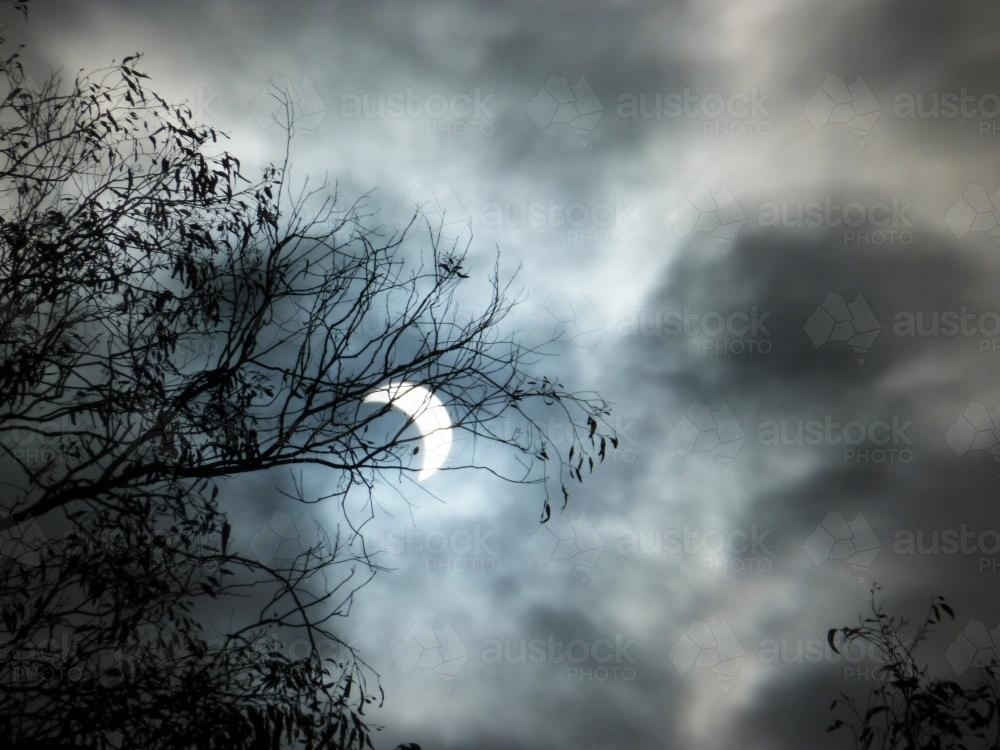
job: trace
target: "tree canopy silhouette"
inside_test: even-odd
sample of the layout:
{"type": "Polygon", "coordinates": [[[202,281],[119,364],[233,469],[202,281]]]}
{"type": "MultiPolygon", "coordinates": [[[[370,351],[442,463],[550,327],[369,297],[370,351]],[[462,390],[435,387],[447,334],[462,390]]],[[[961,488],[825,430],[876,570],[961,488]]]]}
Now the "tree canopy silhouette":
{"type": "Polygon", "coordinates": [[[329,472],[329,491],[313,497],[296,481],[293,500],[337,504],[362,492],[370,500],[383,477],[416,471],[413,453],[420,436],[369,428],[391,407],[365,405],[364,395],[391,380],[426,385],[447,403],[456,429],[518,458],[514,473],[472,459],[464,464],[540,490],[543,521],[569,498],[569,489],[617,446],[604,401],[594,394],[568,391],[556,378],[533,374],[538,351],[504,330],[515,300],[495,269],[483,311],[466,316],[454,293],[468,275],[464,247],[448,246],[431,226],[429,250],[411,241],[421,217],[404,233],[383,233],[360,202],[343,208],[326,186],[293,188],[288,159],[251,179],[215,129],[195,122],[189,107],[168,102],[150,88],[136,55],[68,82],[53,76],[33,90],[15,53],[0,63],[7,90],[0,101],[0,463],[3,475],[0,570],[0,730],[11,746],[41,748],[339,748],[372,746],[366,708],[381,697],[376,676],[335,631],[357,591],[379,568],[355,543],[360,525],[344,516],[343,528],[321,530],[314,543],[290,560],[263,561],[233,545],[234,518],[220,505],[219,489],[232,476],[311,467],[329,472]],[[555,409],[567,431],[549,436],[543,416],[555,409]]]}

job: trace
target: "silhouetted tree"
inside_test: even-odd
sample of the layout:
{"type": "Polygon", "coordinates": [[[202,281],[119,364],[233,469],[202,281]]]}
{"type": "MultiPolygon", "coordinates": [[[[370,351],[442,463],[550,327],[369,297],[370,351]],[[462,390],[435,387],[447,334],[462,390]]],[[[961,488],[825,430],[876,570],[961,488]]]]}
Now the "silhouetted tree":
{"type": "Polygon", "coordinates": [[[831,629],[827,636],[831,648],[837,653],[856,642],[871,646],[883,672],[864,705],[844,693],[830,705],[837,717],[827,731],[850,731],[855,747],[865,750],[990,750],[1000,747],[1000,689],[996,662],[983,667],[977,684],[967,685],[932,675],[926,662],[917,655],[920,646],[943,617],[954,619],[954,612],[941,596],[933,599],[923,622],[914,626],[905,618],[887,614],[877,586],[871,591],[871,615],[859,619],[858,626],[831,629]]]}
{"type": "Polygon", "coordinates": [[[237,475],[310,467],[328,470],[330,492],[316,498],[295,481],[294,500],[336,503],[360,491],[369,499],[385,472],[410,473],[420,435],[369,429],[389,408],[363,404],[364,395],[391,380],[427,385],[447,403],[457,430],[505,449],[520,459],[517,474],[480,466],[511,481],[541,488],[544,520],[552,513],[551,492],[564,506],[570,481],[577,482],[616,445],[601,398],[567,391],[556,379],[529,375],[536,353],[502,330],[513,302],[496,272],[482,313],[465,317],[455,300],[465,248],[444,245],[435,231],[426,253],[371,224],[360,203],[342,209],[323,187],[292,189],[287,161],[250,180],[236,157],[218,147],[222,135],[150,90],[134,56],[66,84],[55,77],[29,89],[16,54],[0,63],[8,88],[0,103],[0,451],[3,484],[0,529],[0,734],[7,748],[314,748],[371,746],[365,708],[380,695],[376,677],[332,627],[378,567],[356,543],[357,522],[327,531],[293,559],[265,562],[233,546],[232,525],[217,498],[220,484],[237,475]],[[571,437],[547,435],[543,415],[555,408],[571,437]]]}

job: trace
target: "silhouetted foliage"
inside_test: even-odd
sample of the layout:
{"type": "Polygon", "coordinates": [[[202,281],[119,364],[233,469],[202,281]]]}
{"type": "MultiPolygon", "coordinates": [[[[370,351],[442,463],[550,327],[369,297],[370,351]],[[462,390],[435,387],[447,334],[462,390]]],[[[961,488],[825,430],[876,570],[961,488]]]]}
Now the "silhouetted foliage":
{"type": "Polygon", "coordinates": [[[234,475],[314,467],[330,472],[329,493],[310,497],[297,480],[293,500],[336,503],[357,491],[371,495],[386,472],[410,473],[415,437],[403,429],[381,438],[368,428],[390,409],[363,404],[363,396],[388,381],[404,380],[427,386],[446,400],[456,429],[514,452],[522,469],[513,474],[477,467],[543,489],[543,518],[551,515],[550,488],[565,506],[569,481],[580,481],[618,440],[606,426],[607,405],[595,395],[571,393],[553,378],[527,374],[535,352],[501,330],[513,303],[495,272],[483,313],[464,317],[453,294],[466,277],[463,248],[444,247],[433,230],[426,263],[413,248],[402,251],[406,233],[383,235],[358,204],[342,209],[323,187],[293,191],[286,162],[247,178],[238,158],[218,148],[223,136],[150,90],[135,55],[67,84],[54,77],[32,91],[14,54],[0,64],[9,89],[0,102],[0,463],[3,473],[0,572],[0,734],[10,746],[41,748],[342,748],[372,745],[365,709],[381,697],[377,678],[332,626],[378,567],[355,543],[359,525],[345,516],[345,528],[318,530],[315,541],[291,560],[263,561],[232,545],[234,524],[218,503],[219,486],[234,475]],[[554,408],[571,428],[571,439],[551,439],[539,415],[554,408]]]}
{"type": "Polygon", "coordinates": [[[854,642],[861,642],[874,648],[883,673],[864,705],[844,694],[830,706],[838,716],[827,731],[850,731],[856,748],[864,750],[951,750],[992,749],[1000,747],[1000,688],[997,662],[982,667],[977,683],[969,685],[932,675],[926,662],[918,656],[918,650],[933,629],[945,618],[954,619],[954,612],[941,596],[933,599],[920,625],[913,625],[905,618],[887,614],[877,586],[871,591],[871,615],[860,619],[857,626],[832,629],[826,635],[831,648],[838,653],[854,642]]]}

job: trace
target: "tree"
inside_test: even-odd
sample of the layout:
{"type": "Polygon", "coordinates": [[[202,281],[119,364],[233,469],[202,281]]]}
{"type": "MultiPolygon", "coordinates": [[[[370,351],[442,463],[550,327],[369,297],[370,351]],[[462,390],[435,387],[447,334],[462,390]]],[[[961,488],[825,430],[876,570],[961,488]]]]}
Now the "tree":
{"type": "Polygon", "coordinates": [[[387,382],[408,381],[429,387],[447,403],[456,429],[518,457],[517,473],[472,461],[463,465],[542,490],[542,522],[618,443],[606,420],[608,405],[595,394],[570,392],[554,378],[532,375],[539,353],[503,330],[515,300],[495,270],[484,312],[467,317],[456,300],[468,247],[447,246],[429,225],[430,248],[422,255],[411,241],[419,215],[405,233],[384,234],[359,202],[344,208],[325,187],[293,186],[288,159],[250,180],[236,157],[217,145],[225,137],[152,91],[135,55],[69,82],[53,77],[33,92],[14,53],[0,64],[9,91],[0,101],[0,451],[3,470],[0,576],[0,733],[16,748],[314,748],[371,746],[365,709],[381,695],[376,676],[336,634],[334,624],[379,566],[355,542],[366,519],[347,519],[288,561],[263,561],[232,545],[233,518],[220,506],[218,491],[232,476],[318,468],[330,473],[330,492],[314,497],[295,480],[293,500],[331,504],[364,492],[371,515],[382,478],[409,476],[420,437],[405,429],[380,430],[390,406],[365,405],[364,396],[387,382]],[[568,436],[551,437],[542,416],[554,409],[571,429],[568,436]],[[281,647],[292,638],[305,648],[293,654],[281,647]]]}
{"type": "Polygon", "coordinates": [[[858,626],[831,629],[826,636],[831,647],[837,653],[856,642],[873,647],[884,676],[871,691],[864,706],[844,693],[830,705],[838,716],[827,731],[850,731],[855,747],[865,750],[959,750],[1000,747],[1000,671],[996,662],[985,666],[976,685],[964,685],[932,675],[926,662],[918,658],[918,649],[944,617],[954,620],[954,612],[942,597],[934,597],[921,624],[914,626],[905,618],[888,614],[875,586],[871,593],[871,614],[859,620],[858,626]]]}

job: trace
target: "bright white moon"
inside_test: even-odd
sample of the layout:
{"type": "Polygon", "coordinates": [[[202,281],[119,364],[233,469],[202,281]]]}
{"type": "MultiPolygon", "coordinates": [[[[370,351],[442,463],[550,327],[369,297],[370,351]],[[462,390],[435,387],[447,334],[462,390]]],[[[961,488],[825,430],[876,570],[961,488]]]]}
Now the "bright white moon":
{"type": "Polygon", "coordinates": [[[449,413],[444,403],[425,386],[403,381],[388,384],[373,391],[364,397],[364,403],[389,404],[407,415],[421,434],[424,458],[417,480],[424,481],[442,467],[447,459],[452,445],[452,425],[449,413]]]}

